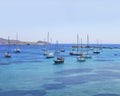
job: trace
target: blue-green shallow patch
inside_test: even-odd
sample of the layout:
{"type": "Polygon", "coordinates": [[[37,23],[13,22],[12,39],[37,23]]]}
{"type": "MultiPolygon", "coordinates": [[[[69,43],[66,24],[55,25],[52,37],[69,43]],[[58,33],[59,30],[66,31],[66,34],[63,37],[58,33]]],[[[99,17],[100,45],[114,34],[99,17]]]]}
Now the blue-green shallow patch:
{"type": "MultiPolygon", "coordinates": [[[[69,47],[66,46],[66,52],[59,56],[61,56],[65,57],[65,63],[62,65],[54,66],[53,63],[53,59],[51,59],[47,60],[43,55],[43,51],[41,51],[42,48],[34,46],[21,46],[21,53],[19,54],[12,53],[12,58],[7,59],[2,56],[0,56],[0,63],[8,63],[8,66],[4,64],[2,64],[6,66],[0,66],[0,88],[3,90],[0,90],[1,94],[0,95],[1,96],[4,91],[4,95],[5,94],[10,94],[7,96],[17,96],[12,93],[8,92],[8,90],[22,90],[23,92],[20,93],[20,95],[17,94],[19,96],[21,95],[24,96],[36,96],[36,94],[38,94],[37,96],[63,96],[61,95],[70,96],[91,96],[95,95],[102,96],[108,95],[111,96],[115,96],[120,93],[119,91],[120,87],[120,74],[119,76],[120,70],[120,59],[119,55],[114,57],[114,53],[120,54],[120,50],[112,49],[114,50],[105,49],[104,48],[102,53],[97,55],[93,55],[93,59],[86,60],[86,62],[82,63],[76,61],[76,56],[70,56],[69,53],[71,50],[71,46],[69,47]],[[33,90],[42,90],[47,92],[47,94],[43,95],[37,93],[37,91],[34,94],[30,92],[28,92],[30,89],[33,90]],[[22,95],[25,89],[26,90],[28,90],[25,94],[26,95],[22,95]],[[57,85],[57,87],[53,84],[60,84],[62,85],[57,85]],[[52,78],[53,79],[48,79],[48,78],[52,78]],[[94,61],[94,60],[98,60],[98,61],[94,61]],[[43,61],[42,63],[40,62],[43,61]],[[91,70],[86,70],[89,69],[91,70]]],[[[54,49],[49,51],[53,52],[56,49],[52,47],[54,49]]],[[[90,50],[90,53],[93,53],[92,50],[90,50]]],[[[2,51],[1,55],[4,54],[2,51]]],[[[3,48],[4,49],[5,45],[3,48]]]]}
{"type": "Polygon", "coordinates": [[[65,70],[57,72],[55,72],[56,74],[65,75],[69,75],[77,73],[79,73],[83,72],[81,73],[86,72],[91,72],[93,70],[89,68],[84,68],[82,69],[73,69],[65,70]]]}
{"type": "Polygon", "coordinates": [[[109,66],[101,68],[103,69],[107,70],[105,69],[110,70],[120,70],[120,66],[119,66],[113,65],[115,66],[109,66]]]}
{"type": "Polygon", "coordinates": [[[113,61],[115,60],[110,60],[100,59],[96,59],[93,61],[102,61],[100,62],[107,61],[113,61]]]}
{"type": "Polygon", "coordinates": [[[100,81],[109,80],[120,79],[120,73],[119,72],[105,71],[98,71],[94,74],[92,74],[77,76],[72,76],[66,77],[52,78],[52,79],[56,81],[64,84],[67,85],[82,84],[94,81],[100,81]]]}
{"type": "Polygon", "coordinates": [[[39,62],[43,62],[44,61],[36,60],[30,60],[28,61],[20,61],[8,62],[4,62],[0,63],[0,65],[9,65],[14,63],[15,64],[19,64],[26,63],[37,62],[35,63],[39,62]]]}
{"type": "Polygon", "coordinates": [[[43,84],[45,85],[41,86],[47,90],[53,90],[62,89],[66,87],[64,84],[43,84]]]}
{"type": "Polygon", "coordinates": [[[104,71],[96,71],[96,72],[98,75],[98,77],[100,73],[102,76],[111,77],[117,78],[120,79],[120,72],[116,72],[112,71],[108,70],[110,71],[106,71],[102,70],[104,71]]]}
{"type": "Polygon", "coordinates": [[[120,96],[120,95],[116,94],[99,94],[95,95],[92,96],[120,96]]]}
{"type": "Polygon", "coordinates": [[[28,95],[29,94],[30,96],[32,95],[32,96],[43,96],[47,94],[46,91],[43,90],[29,90],[29,91],[23,91],[23,90],[13,90],[13,91],[5,91],[5,92],[0,92],[0,96],[24,96],[24,95],[28,95]],[[30,94],[32,94],[30,95],[30,94]]]}

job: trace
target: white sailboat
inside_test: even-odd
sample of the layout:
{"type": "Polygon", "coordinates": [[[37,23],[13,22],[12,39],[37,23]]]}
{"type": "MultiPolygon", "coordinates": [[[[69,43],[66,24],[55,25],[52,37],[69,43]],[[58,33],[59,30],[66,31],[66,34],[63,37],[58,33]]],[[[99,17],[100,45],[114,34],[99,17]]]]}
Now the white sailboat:
{"type": "Polygon", "coordinates": [[[5,58],[9,58],[13,55],[10,54],[10,45],[9,36],[8,38],[8,46],[7,51],[4,55],[5,58]]]}
{"type": "Polygon", "coordinates": [[[45,43],[46,41],[44,38],[44,44],[42,50],[43,51],[43,55],[46,56],[48,54],[47,49],[47,44],[45,43]]]}
{"type": "Polygon", "coordinates": [[[93,53],[96,54],[100,54],[99,46],[97,45],[99,45],[99,41],[97,39],[97,44],[96,48],[95,48],[93,53]]]}
{"type": "MultiPolygon", "coordinates": [[[[49,38],[49,31],[47,34],[47,44],[44,44],[44,48],[41,50],[43,50],[43,54],[44,56],[48,55],[48,50],[49,38]]],[[[46,42],[45,38],[44,41],[45,42],[46,42]]]]}
{"type": "MultiPolygon", "coordinates": [[[[58,45],[55,47],[57,47],[56,50],[57,48],[56,52],[57,51],[56,53],[57,57],[54,61],[54,64],[60,64],[64,63],[64,58],[61,54],[59,50],[58,45]]],[[[57,43],[58,44],[58,40],[57,43]]]]}
{"type": "Polygon", "coordinates": [[[55,53],[60,53],[60,50],[58,48],[58,39],[56,42],[56,47],[55,45],[56,49],[55,47],[55,53]]]}
{"type": "Polygon", "coordinates": [[[92,58],[92,55],[89,54],[89,36],[87,34],[87,47],[86,45],[87,50],[86,48],[87,52],[84,56],[87,60],[88,59],[92,58]]]}
{"type": "Polygon", "coordinates": [[[47,51],[45,42],[47,41],[44,39],[42,51],[47,51]]]}
{"type": "Polygon", "coordinates": [[[82,38],[81,41],[81,53],[78,57],[77,55],[77,61],[81,62],[85,62],[86,60],[84,56],[85,55],[87,54],[85,53],[83,53],[82,48],[82,38]]]}
{"type": "Polygon", "coordinates": [[[15,53],[20,53],[21,51],[18,45],[18,32],[16,35],[16,48],[14,50],[15,53]]]}
{"type": "Polygon", "coordinates": [[[81,62],[85,62],[87,60],[82,56],[78,56],[77,59],[77,61],[81,62]]]}
{"type": "Polygon", "coordinates": [[[82,53],[78,52],[78,48],[79,48],[78,44],[79,40],[79,35],[77,33],[77,51],[75,50],[73,50],[68,54],[72,55],[76,55],[77,56],[81,54],[82,53]]]}
{"type": "Polygon", "coordinates": [[[59,64],[64,63],[64,58],[62,57],[58,57],[56,58],[58,59],[54,60],[54,64],[59,64]]]}
{"type": "Polygon", "coordinates": [[[60,51],[62,52],[66,52],[65,51],[64,45],[63,45],[60,51]]]}
{"type": "MultiPolygon", "coordinates": [[[[50,58],[54,58],[54,53],[52,52],[46,52],[46,54],[45,55],[47,59],[50,58]]],[[[47,42],[49,43],[49,33],[48,31],[47,38],[47,42]]],[[[51,44],[47,45],[49,46],[51,44]]],[[[52,43],[52,40],[51,41],[52,43]]]]}
{"type": "Polygon", "coordinates": [[[50,52],[52,53],[47,53],[46,56],[47,60],[49,58],[54,58],[54,53],[50,52]]]}
{"type": "Polygon", "coordinates": [[[65,49],[63,48],[62,47],[61,52],[65,52],[65,49]]]}

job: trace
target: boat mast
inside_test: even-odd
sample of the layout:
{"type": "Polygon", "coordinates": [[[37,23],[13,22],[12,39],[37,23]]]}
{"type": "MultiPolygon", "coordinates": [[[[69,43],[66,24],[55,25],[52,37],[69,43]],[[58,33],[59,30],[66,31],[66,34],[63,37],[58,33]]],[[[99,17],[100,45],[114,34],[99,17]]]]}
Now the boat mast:
{"type": "Polygon", "coordinates": [[[87,33],[87,54],[88,54],[89,42],[89,37],[87,33]]]}
{"type": "Polygon", "coordinates": [[[99,48],[99,41],[97,39],[97,52],[99,48]]]}
{"type": "Polygon", "coordinates": [[[48,31],[47,37],[47,41],[49,44],[49,33],[48,31]]]}
{"type": "Polygon", "coordinates": [[[78,51],[79,45],[78,47],[79,43],[78,45],[79,41],[79,35],[77,33],[77,53],[78,51]]]}
{"type": "Polygon", "coordinates": [[[18,31],[16,34],[16,46],[18,49],[18,31]]]}
{"type": "Polygon", "coordinates": [[[82,52],[82,37],[81,39],[81,54],[82,52]]]}
{"type": "Polygon", "coordinates": [[[56,42],[56,51],[58,51],[58,39],[56,42]]]}
{"type": "Polygon", "coordinates": [[[8,37],[8,50],[7,50],[9,54],[10,50],[10,44],[9,35],[8,37]]]}
{"type": "Polygon", "coordinates": [[[44,48],[46,51],[46,46],[45,41],[46,43],[45,37],[44,40],[44,48]]]}
{"type": "Polygon", "coordinates": [[[49,39],[49,31],[47,34],[47,49],[50,50],[49,39]]]}
{"type": "Polygon", "coordinates": [[[52,44],[51,46],[52,42],[52,38],[50,38],[50,50],[52,50],[52,44]]]}

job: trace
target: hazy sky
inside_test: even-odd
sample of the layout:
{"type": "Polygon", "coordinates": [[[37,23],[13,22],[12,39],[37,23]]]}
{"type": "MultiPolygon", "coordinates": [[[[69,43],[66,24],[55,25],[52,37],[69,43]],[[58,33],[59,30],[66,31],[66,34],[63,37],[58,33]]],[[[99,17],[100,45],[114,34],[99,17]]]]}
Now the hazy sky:
{"type": "Polygon", "coordinates": [[[47,38],[47,32],[49,32],[53,42],[57,42],[55,41],[57,40],[62,43],[76,43],[76,36],[78,32],[80,38],[83,38],[83,42],[86,43],[86,35],[89,34],[90,42],[92,43],[96,43],[98,39],[104,43],[120,43],[120,0],[0,0],[0,37],[7,38],[9,35],[11,39],[15,39],[16,33],[17,31],[19,34],[19,38],[20,40],[33,41],[43,40],[47,38]]]}

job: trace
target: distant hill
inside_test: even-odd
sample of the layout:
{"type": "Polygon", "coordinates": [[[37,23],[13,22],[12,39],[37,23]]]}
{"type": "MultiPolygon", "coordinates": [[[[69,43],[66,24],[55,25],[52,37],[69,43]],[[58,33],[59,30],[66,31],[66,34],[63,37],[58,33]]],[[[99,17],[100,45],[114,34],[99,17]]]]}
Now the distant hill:
{"type": "MultiPolygon", "coordinates": [[[[33,42],[29,42],[16,40],[10,40],[10,44],[15,45],[17,41],[17,44],[22,45],[44,45],[49,43],[47,42],[41,41],[33,42]]],[[[8,40],[3,38],[0,38],[0,44],[8,44],[8,40]]]]}
{"type": "Polygon", "coordinates": [[[0,38],[0,44],[7,44],[8,40],[7,42],[7,39],[0,38]]]}

